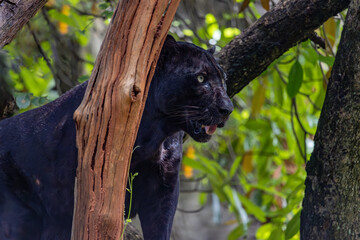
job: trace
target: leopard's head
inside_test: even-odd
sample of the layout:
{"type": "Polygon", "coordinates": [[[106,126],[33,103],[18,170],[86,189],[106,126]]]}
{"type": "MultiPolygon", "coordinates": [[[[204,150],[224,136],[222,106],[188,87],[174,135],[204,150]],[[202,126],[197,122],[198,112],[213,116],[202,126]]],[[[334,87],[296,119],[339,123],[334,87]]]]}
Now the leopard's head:
{"type": "Polygon", "coordinates": [[[156,72],[158,93],[156,99],[160,110],[170,121],[175,126],[189,134],[195,140],[201,142],[205,142],[209,140],[218,127],[223,127],[230,114],[233,110],[233,105],[226,92],[226,76],[224,72],[216,62],[213,56],[214,49],[209,50],[205,50],[192,44],[183,42],[177,42],[170,36],[168,36],[163,47],[156,72]]]}

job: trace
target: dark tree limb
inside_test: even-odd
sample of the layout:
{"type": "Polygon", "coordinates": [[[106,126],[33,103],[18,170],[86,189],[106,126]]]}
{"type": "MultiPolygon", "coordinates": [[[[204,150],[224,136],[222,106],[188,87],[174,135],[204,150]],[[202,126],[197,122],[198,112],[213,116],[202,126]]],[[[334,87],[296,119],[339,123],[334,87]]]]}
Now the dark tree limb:
{"type": "Polygon", "coordinates": [[[360,129],[360,7],[359,0],[353,0],[350,5],[328,87],[326,97],[315,137],[315,147],[309,162],[306,167],[307,173],[305,196],[303,202],[303,209],[301,217],[301,239],[360,239],[360,129]]]}
{"type": "Polygon", "coordinates": [[[17,110],[15,101],[10,91],[7,83],[8,73],[8,66],[7,66],[5,53],[4,53],[0,51],[0,120],[4,119],[11,116],[15,112],[16,108],[17,110]]]}
{"type": "Polygon", "coordinates": [[[30,18],[34,16],[37,11],[48,1],[46,0],[10,0],[8,1],[0,1],[0,48],[9,43],[10,43],[15,36],[18,31],[28,22],[30,18]]]}
{"type": "Polygon", "coordinates": [[[271,63],[296,44],[313,36],[313,32],[330,17],[335,15],[348,7],[350,0],[285,0],[280,2],[241,34],[233,39],[230,43],[221,50],[219,54],[220,64],[226,71],[228,78],[228,92],[231,97],[242,89],[265,70],[271,63]]]}

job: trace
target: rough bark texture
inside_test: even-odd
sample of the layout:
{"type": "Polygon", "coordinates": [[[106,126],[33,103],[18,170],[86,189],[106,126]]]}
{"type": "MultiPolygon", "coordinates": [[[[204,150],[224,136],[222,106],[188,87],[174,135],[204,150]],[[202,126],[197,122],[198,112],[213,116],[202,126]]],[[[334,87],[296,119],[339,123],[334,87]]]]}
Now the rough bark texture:
{"type": "Polygon", "coordinates": [[[306,167],[307,173],[305,196],[303,203],[303,209],[301,217],[301,239],[307,240],[314,239],[360,239],[360,117],[360,4],[359,0],[353,0],[349,8],[339,47],[328,88],[315,139],[315,147],[309,162],[306,167]]]}
{"type": "Polygon", "coordinates": [[[349,0],[285,0],[279,2],[276,6],[264,15],[241,34],[233,39],[230,43],[221,50],[219,56],[220,60],[220,64],[226,71],[228,78],[228,92],[230,96],[235,95],[255,78],[259,75],[275,60],[290,48],[294,46],[299,42],[306,40],[313,32],[317,28],[322,24],[330,17],[335,15],[349,6],[349,0]]]}
{"type": "Polygon", "coordinates": [[[7,44],[11,42],[11,41],[15,36],[18,31],[28,22],[30,18],[34,16],[37,11],[48,1],[46,0],[0,0],[0,48],[7,44]]]}
{"type": "Polygon", "coordinates": [[[83,101],[74,115],[77,129],[78,163],[75,198],[75,203],[72,239],[120,239],[123,227],[125,189],[128,177],[127,175],[133,146],[145,103],[147,93],[161,48],[175,13],[179,0],[172,0],[168,7],[169,0],[138,0],[124,1],[119,2],[99,53],[83,101]]]}

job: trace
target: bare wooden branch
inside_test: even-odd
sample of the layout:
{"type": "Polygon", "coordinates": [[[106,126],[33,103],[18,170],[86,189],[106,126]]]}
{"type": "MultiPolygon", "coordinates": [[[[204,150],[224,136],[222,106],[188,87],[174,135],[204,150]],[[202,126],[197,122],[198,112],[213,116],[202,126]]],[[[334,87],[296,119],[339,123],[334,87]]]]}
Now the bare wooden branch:
{"type": "Polygon", "coordinates": [[[47,0],[0,0],[0,48],[9,43],[10,43],[15,36],[18,31],[35,15],[37,11],[43,7],[47,0]]]}
{"type": "Polygon", "coordinates": [[[143,109],[145,105],[146,97],[160,51],[180,0],[150,0],[133,0],[119,2],[99,53],[83,100],[74,115],[77,129],[78,162],[75,207],[72,239],[119,239],[123,228],[125,190],[133,144],[134,144],[143,109]]]}

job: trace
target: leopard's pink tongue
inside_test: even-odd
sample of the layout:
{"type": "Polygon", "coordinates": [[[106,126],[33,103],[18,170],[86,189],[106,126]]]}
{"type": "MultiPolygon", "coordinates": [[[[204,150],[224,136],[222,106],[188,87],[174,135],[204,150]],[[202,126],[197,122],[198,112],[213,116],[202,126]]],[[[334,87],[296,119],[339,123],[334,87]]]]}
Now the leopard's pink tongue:
{"type": "Polygon", "coordinates": [[[208,126],[205,126],[205,128],[206,134],[211,135],[216,131],[217,127],[217,125],[212,125],[208,126]]]}

